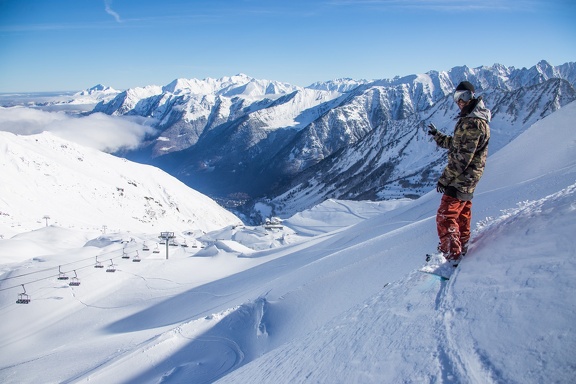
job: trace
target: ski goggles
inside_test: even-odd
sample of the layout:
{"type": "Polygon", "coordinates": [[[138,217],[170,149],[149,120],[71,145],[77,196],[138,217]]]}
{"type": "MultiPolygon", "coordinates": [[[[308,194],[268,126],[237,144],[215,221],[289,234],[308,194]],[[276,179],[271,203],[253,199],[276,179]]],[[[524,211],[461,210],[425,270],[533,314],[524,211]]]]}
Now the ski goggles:
{"type": "Polygon", "coordinates": [[[455,91],[453,97],[455,102],[458,103],[458,101],[463,100],[461,101],[467,102],[472,99],[473,95],[473,93],[471,91],[467,90],[457,90],[459,91],[455,91]]]}

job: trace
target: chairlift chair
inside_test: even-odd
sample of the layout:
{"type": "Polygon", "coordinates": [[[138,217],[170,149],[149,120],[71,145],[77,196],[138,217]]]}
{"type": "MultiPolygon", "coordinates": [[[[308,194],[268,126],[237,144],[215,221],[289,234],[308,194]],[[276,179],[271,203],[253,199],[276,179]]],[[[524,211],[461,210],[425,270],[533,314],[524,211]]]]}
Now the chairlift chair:
{"type": "Polygon", "coordinates": [[[60,280],[68,280],[69,278],[66,274],[61,271],[61,267],[59,265],[59,274],[57,279],[60,280]]]}
{"type": "Polygon", "coordinates": [[[116,271],[115,265],[113,263],[112,259],[110,259],[111,264],[107,267],[106,272],[110,272],[112,273],[116,271]]]}
{"type": "Polygon", "coordinates": [[[22,285],[22,289],[23,287],[24,292],[18,294],[18,298],[16,302],[18,304],[29,304],[31,300],[30,296],[27,294],[25,288],[23,284],[22,285]]]}
{"type": "Polygon", "coordinates": [[[139,256],[138,251],[136,251],[136,255],[133,257],[132,261],[135,262],[140,262],[141,260],[141,258],[139,256]]]}
{"type": "Polygon", "coordinates": [[[76,270],[74,270],[75,276],[70,279],[69,286],[79,286],[80,284],[80,280],[79,280],[77,275],[76,270]]]}
{"type": "Polygon", "coordinates": [[[101,262],[98,261],[97,256],[96,257],[96,265],[95,263],[94,268],[102,268],[104,267],[101,262]]]}
{"type": "Polygon", "coordinates": [[[130,258],[128,254],[123,251],[122,259],[128,259],[130,258]]]}

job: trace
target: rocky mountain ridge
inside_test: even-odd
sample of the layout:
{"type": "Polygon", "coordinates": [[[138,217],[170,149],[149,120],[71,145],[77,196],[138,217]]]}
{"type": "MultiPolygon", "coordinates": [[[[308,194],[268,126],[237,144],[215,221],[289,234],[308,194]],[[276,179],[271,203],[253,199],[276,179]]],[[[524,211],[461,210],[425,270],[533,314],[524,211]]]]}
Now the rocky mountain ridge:
{"type": "Polygon", "coordinates": [[[491,152],[496,151],[536,121],[575,99],[576,62],[553,67],[544,60],[532,67],[519,69],[498,64],[476,68],[456,67],[448,71],[433,71],[423,74],[373,81],[344,79],[314,84],[305,88],[268,80],[259,80],[240,75],[218,79],[193,80],[179,79],[166,86],[127,90],[112,100],[98,104],[93,111],[114,115],[133,115],[145,117],[158,131],[139,151],[121,154],[129,158],[159,166],[192,187],[213,197],[233,201],[265,201],[276,215],[289,215],[328,198],[381,199],[418,196],[433,186],[435,174],[442,168],[443,154],[428,142],[423,128],[429,120],[450,133],[456,109],[449,97],[456,85],[464,79],[472,82],[493,112],[491,152]]]}

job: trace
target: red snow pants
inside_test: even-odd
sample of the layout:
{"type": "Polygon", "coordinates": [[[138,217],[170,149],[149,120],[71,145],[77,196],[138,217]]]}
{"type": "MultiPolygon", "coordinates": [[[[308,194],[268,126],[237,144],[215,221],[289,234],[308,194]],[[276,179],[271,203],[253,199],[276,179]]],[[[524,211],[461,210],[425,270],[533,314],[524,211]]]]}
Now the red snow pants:
{"type": "Polygon", "coordinates": [[[438,249],[445,254],[449,254],[448,258],[458,259],[462,252],[462,247],[466,245],[470,238],[471,214],[472,201],[464,201],[443,194],[438,210],[436,219],[438,235],[440,241],[438,249]]]}

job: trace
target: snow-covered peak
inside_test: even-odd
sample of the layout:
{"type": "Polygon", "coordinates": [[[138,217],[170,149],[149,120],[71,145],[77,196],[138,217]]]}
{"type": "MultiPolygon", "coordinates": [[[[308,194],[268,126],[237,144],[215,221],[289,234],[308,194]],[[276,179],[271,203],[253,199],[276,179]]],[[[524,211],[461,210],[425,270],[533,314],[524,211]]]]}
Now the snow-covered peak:
{"type": "Polygon", "coordinates": [[[215,91],[214,83],[210,82],[209,79],[201,80],[196,79],[192,79],[178,78],[162,88],[164,92],[169,92],[173,94],[177,95],[185,93],[200,94],[205,94],[214,93],[215,91]]]}
{"type": "Polygon", "coordinates": [[[139,110],[146,109],[146,106],[141,105],[140,101],[143,100],[153,98],[162,94],[162,87],[154,85],[150,85],[148,86],[131,88],[119,94],[108,102],[103,101],[97,105],[93,111],[96,112],[100,112],[99,108],[106,105],[109,105],[110,113],[108,114],[119,115],[128,113],[139,106],[139,110]]]}
{"type": "Polygon", "coordinates": [[[176,79],[169,84],[163,87],[163,91],[177,95],[189,94],[202,95],[223,95],[229,97],[239,96],[244,97],[261,97],[265,95],[284,94],[298,89],[298,87],[289,84],[276,81],[262,80],[256,79],[244,74],[240,74],[233,76],[226,76],[218,79],[210,78],[206,78],[202,80],[196,79],[188,79],[182,78],[176,79]]]}
{"type": "Polygon", "coordinates": [[[101,84],[98,84],[94,86],[85,90],[79,92],[74,95],[75,96],[101,95],[102,94],[106,95],[113,94],[117,94],[121,92],[111,87],[105,86],[101,84]]]}
{"type": "Polygon", "coordinates": [[[350,78],[341,78],[328,81],[320,82],[316,82],[306,87],[307,88],[318,90],[333,91],[337,92],[344,93],[356,88],[361,85],[370,83],[371,81],[362,79],[358,80],[350,78]]]}
{"type": "Polygon", "coordinates": [[[154,85],[147,85],[149,86],[131,88],[125,91],[128,96],[137,99],[142,99],[161,94],[163,90],[162,87],[154,85]]]}

